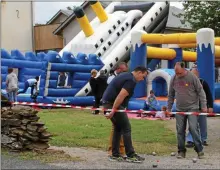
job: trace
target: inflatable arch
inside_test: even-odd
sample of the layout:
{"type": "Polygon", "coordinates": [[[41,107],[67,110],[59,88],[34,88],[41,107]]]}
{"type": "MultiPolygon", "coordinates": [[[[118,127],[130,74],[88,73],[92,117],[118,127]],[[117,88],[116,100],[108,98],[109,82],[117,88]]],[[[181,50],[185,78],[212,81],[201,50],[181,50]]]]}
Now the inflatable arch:
{"type": "Polygon", "coordinates": [[[159,69],[150,73],[147,80],[147,96],[149,95],[151,90],[153,89],[155,92],[156,96],[166,96],[168,93],[170,82],[171,79],[174,74],[174,70],[172,69],[159,69]],[[161,79],[163,79],[166,81],[161,81],[161,79]],[[158,81],[160,82],[157,82],[158,81]],[[164,84],[165,83],[167,84],[164,84]]]}

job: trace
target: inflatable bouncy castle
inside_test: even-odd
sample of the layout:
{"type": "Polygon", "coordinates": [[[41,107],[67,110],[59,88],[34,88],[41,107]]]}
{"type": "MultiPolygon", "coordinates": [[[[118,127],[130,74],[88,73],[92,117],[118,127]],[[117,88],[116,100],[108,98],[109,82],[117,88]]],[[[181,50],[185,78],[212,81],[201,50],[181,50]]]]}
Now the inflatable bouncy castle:
{"type": "MultiPolygon", "coordinates": [[[[36,54],[32,52],[20,53],[19,50],[12,50],[10,53],[1,48],[1,73],[2,79],[1,83],[2,87],[2,94],[7,98],[7,94],[5,90],[6,84],[7,68],[16,68],[19,82],[19,89],[23,89],[25,81],[36,76],[40,76],[39,89],[39,94],[36,102],[51,104],[62,104],[86,106],[93,105],[94,97],[90,95],[91,89],[89,82],[91,69],[104,70],[106,74],[121,61],[130,61],[130,72],[138,65],[149,67],[152,71],[148,76],[147,80],[142,82],[137,85],[133,97],[129,103],[128,109],[138,110],[143,108],[146,97],[149,95],[150,90],[154,90],[156,96],[159,102],[159,107],[167,104],[167,99],[168,89],[171,77],[175,74],[173,69],[176,62],[180,61],[191,62],[197,62],[201,77],[207,81],[215,99],[214,112],[220,112],[220,84],[214,82],[214,66],[220,66],[220,38],[215,38],[213,33],[208,33],[213,31],[208,30],[196,33],[178,34],[170,34],[166,35],[160,34],[154,34],[163,32],[167,22],[169,13],[169,2],[143,2],[142,4],[124,5],[120,2],[112,2],[104,10],[99,1],[91,1],[90,5],[97,17],[90,22],[81,7],[74,8],[74,13],[82,30],[58,53],[54,51],[50,51],[47,53],[40,53],[36,54]],[[65,85],[61,87],[58,85],[60,73],[66,73],[65,85]],[[159,69],[155,69],[162,59],[168,61],[167,68],[159,69]],[[183,51],[182,47],[197,48],[197,52],[183,51]],[[158,45],[167,44],[167,48],[150,47],[149,44],[154,44],[158,45]],[[148,59],[152,60],[147,64],[148,59]]],[[[33,102],[33,100],[30,96],[30,88],[26,93],[18,95],[18,101],[33,102]]],[[[175,112],[175,103],[173,109],[175,112]]]]}
{"type": "MultiPolygon", "coordinates": [[[[40,76],[39,89],[39,95],[37,98],[37,102],[46,103],[68,104],[81,105],[91,105],[93,102],[93,97],[74,97],[77,92],[87,83],[90,77],[90,71],[93,69],[99,70],[103,67],[103,63],[97,55],[92,54],[87,56],[87,55],[80,53],[75,57],[71,53],[67,52],[64,53],[62,59],[57,52],[51,51],[46,54],[44,53],[38,53],[37,56],[31,52],[26,53],[24,57],[18,50],[12,50],[11,55],[6,51],[2,49],[1,54],[2,59],[1,60],[2,68],[1,66],[2,80],[2,89],[7,88],[5,83],[7,74],[7,68],[9,67],[18,69],[19,89],[23,89],[25,81],[30,78],[34,78],[36,76],[40,76]],[[68,86],[60,87],[58,86],[58,82],[59,72],[63,72],[67,73],[66,84],[68,86]]],[[[30,89],[24,94],[18,94],[18,101],[34,102],[33,101],[30,96],[30,89]]],[[[6,90],[2,90],[2,93],[7,96],[6,90]]]]}
{"type": "MultiPolygon", "coordinates": [[[[48,52],[47,54],[41,53],[36,54],[32,52],[25,53],[24,55],[17,50],[13,50],[10,54],[3,49],[1,50],[2,58],[2,93],[7,97],[5,89],[5,78],[7,74],[7,68],[9,67],[18,69],[19,88],[22,89],[26,80],[29,78],[33,78],[40,75],[39,94],[37,98],[37,102],[46,103],[52,103],[82,105],[92,105],[94,98],[93,96],[89,96],[91,88],[88,82],[90,76],[90,72],[93,68],[99,71],[101,69],[108,73],[115,65],[121,61],[129,60],[131,44],[131,31],[138,29],[142,29],[149,32],[160,31],[165,28],[169,9],[169,2],[160,2],[154,3],[144,2],[138,5],[124,5],[120,2],[112,2],[104,10],[100,2],[91,0],[90,5],[97,17],[90,22],[81,7],[77,7],[74,12],[82,30],[58,53],[53,51],[48,52]],[[68,79],[66,85],[72,88],[58,88],[57,83],[60,72],[66,72],[68,79]]],[[[33,101],[30,97],[30,89],[24,94],[18,94],[18,101],[33,101]]]]}

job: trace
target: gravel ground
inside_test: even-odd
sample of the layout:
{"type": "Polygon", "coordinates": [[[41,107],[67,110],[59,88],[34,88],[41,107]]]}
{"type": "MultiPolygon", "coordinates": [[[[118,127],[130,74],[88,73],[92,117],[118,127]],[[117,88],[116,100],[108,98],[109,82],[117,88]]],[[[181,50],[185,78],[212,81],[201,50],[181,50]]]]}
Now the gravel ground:
{"type": "MultiPolygon", "coordinates": [[[[39,164],[35,161],[23,161],[19,163],[20,161],[12,159],[13,160],[6,160],[3,156],[2,164],[2,168],[12,168],[10,169],[16,168],[16,166],[24,169],[29,166],[33,169],[47,168],[47,166],[56,167],[60,169],[152,169],[153,163],[158,165],[156,169],[220,169],[220,128],[219,124],[220,122],[220,118],[208,118],[208,127],[209,141],[208,139],[209,146],[204,148],[205,155],[205,159],[199,160],[195,163],[193,163],[192,159],[197,157],[196,153],[192,149],[188,149],[187,155],[186,159],[179,160],[169,155],[162,156],[142,155],[147,159],[143,163],[139,164],[140,163],[115,162],[110,162],[107,158],[107,152],[106,152],[92,148],[77,148],[59,147],[51,146],[51,149],[63,150],[70,155],[75,156],[79,156],[83,161],[73,162],[57,163],[53,163],[46,165],[39,164]]],[[[175,131],[175,120],[167,121],[167,127],[175,131]]],[[[174,150],[170,152],[175,152],[174,150]]]]}
{"type": "Polygon", "coordinates": [[[32,160],[22,160],[18,158],[9,156],[1,155],[1,169],[61,169],[57,166],[53,166],[48,164],[43,164],[38,161],[32,160]]]}

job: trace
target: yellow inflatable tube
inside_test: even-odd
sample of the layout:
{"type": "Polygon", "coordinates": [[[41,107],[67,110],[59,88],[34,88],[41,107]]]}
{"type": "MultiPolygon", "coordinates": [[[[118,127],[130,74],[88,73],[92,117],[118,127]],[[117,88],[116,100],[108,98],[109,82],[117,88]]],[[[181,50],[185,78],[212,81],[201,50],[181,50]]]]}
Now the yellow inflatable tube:
{"type": "Polygon", "coordinates": [[[86,37],[88,37],[92,35],[93,35],[94,31],[91,25],[90,24],[88,19],[85,13],[84,14],[84,10],[80,7],[76,7],[74,10],[74,12],[76,16],[78,22],[86,37]]]}
{"type": "Polygon", "coordinates": [[[215,46],[215,57],[218,59],[220,59],[220,46],[215,46]]]}
{"type": "MultiPolygon", "coordinates": [[[[143,43],[152,44],[196,44],[196,33],[177,33],[173,34],[144,34],[141,36],[141,40],[143,43]]],[[[220,45],[220,38],[218,37],[219,38],[215,38],[215,45],[220,45]]]]}
{"type": "Polygon", "coordinates": [[[172,49],[159,48],[155,47],[147,47],[147,54],[148,58],[161,59],[167,60],[171,60],[175,58],[176,56],[176,51],[172,49]]]}
{"type": "MultiPolygon", "coordinates": [[[[155,59],[170,60],[174,59],[176,57],[176,53],[175,50],[171,49],[160,48],[154,47],[147,47],[147,57],[150,58],[155,59]]],[[[183,52],[183,61],[192,62],[196,61],[197,59],[197,54],[196,52],[184,51],[183,52]]],[[[215,49],[215,58],[217,59],[219,58],[220,60],[220,46],[216,46],[215,49]]]]}
{"type": "Polygon", "coordinates": [[[97,17],[98,17],[101,23],[106,21],[107,19],[108,21],[108,17],[100,2],[98,1],[90,1],[90,4],[97,17]]]}
{"type": "MultiPolygon", "coordinates": [[[[177,45],[181,48],[195,48],[196,45],[194,44],[179,44],[177,45]]],[[[215,46],[215,56],[216,58],[220,58],[220,46],[215,46]]]]}
{"type": "Polygon", "coordinates": [[[196,61],[197,59],[197,53],[196,52],[184,51],[182,53],[183,56],[182,57],[183,61],[192,62],[196,61]]]}
{"type": "Polygon", "coordinates": [[[86,36],[87,37],[91,36],[92,34],[93,36],[94,31],[91,25],[90,24],[88,19],[86,15],[82,16],[84,17],[78,18],[77,19],[78,23],[79,22],[81,28],[86,36]]]}
{"type": "Polygon", "coordinates": [[[152,44],[180,44],[191,43],[195,43],[196,38],[196,34],[194,33],[187,33],[183,34],[179,33],[181,34],[143,34],[141,38],[141,40],[143,43],[152,44]]]}

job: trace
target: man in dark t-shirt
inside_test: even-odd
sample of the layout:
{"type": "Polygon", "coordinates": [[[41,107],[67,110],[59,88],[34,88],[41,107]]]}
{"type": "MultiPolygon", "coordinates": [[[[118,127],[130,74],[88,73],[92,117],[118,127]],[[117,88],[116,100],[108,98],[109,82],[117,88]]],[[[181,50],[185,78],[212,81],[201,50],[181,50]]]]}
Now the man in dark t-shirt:
{"type": "Polygon", "coordinates": [[[135,68],[133,72],[131,73],[122,73],[113,79],[111,83],[108,86],[106,90],[103,95],[102,100],[104,108],[113,110],[109,113],[106,113],[106,117],[111,120],[114,126],[113,140],[112,143],[112,157],[111,155],[109,159],[119,161],[123,160],[119,152],[119,147],[121,135],[122,133],[123,137],[125,146],[126,154],[127,156],[126,161],[133,162],[141,162],[145,160],[145,159],[137,155],[134,150],[132,143],[131,136],[131,127],[127,114],[123,112],[116,112],[117,109],[124,109],[127,107],[130,97],[132,97],[136,83],[140,81],[143,81],[147,75],[147,69],[144,67],[140,66],[136,68],[135,68]]]}
{"type": "Polygon", "coordinates": [[[129,99],[133,94],[134,89],[136,84],[136,80],[134,78],[132,73],[121,73],[121,74],[113,79],[114,83],[110,83],[108,88],[107,88],[105,93],[103,95],[102,101],[107,101],[113,103],[123,87],[125,89],[128,91],[129,95],[127,96],[126,97],[121,105],[124,107],[126,107],[129,99]],[[124,83],[125,82],[127,83],[124,83]]]}

